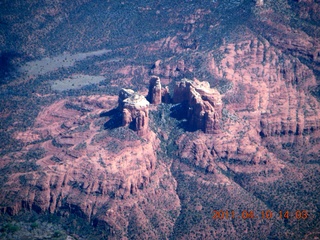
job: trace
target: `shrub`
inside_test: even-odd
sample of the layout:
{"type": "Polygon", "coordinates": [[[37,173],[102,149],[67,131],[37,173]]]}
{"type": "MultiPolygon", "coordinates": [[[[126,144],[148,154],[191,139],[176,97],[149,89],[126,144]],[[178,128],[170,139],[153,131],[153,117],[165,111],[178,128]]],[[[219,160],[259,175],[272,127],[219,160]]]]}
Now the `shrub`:
{"type": "Polygon", "coordinates": [[[39,224],[38,226],[38,223],[34,222],[30,225],[32,229],[38,228],[39,224]]]}
{"type": "Polygon", "coordinates": [[[9,223],[5,225],[3,229],[5,232],[10,233],[14,233],[18,231],[20,229],[19,226],[14,225],[14,224],[9,223]]]}

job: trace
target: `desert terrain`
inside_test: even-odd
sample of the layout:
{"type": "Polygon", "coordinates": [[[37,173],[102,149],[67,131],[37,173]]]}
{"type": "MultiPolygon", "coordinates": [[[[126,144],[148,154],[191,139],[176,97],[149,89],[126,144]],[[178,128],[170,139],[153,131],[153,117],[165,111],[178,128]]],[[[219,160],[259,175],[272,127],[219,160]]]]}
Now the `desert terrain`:
{"type": "Polygon", "coordinates": [[[0,1],[0,69],[0,238],[7,239],[318,239],[320,235],[319,211],[320,207],[320,14],[320,2],[311,0],[255,1],[251,0],[179,1],[103,1],[79,0],[71,4],[58,0],[53,2],[13,1],[0,1]]]}

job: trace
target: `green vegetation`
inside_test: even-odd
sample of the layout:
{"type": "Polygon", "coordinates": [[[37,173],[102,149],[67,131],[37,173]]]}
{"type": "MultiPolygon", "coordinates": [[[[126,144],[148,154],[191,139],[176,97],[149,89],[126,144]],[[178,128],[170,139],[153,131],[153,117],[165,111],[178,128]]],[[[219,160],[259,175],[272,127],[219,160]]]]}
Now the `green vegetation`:
{"type": "Polygon", "coordinates": [[[235,116],[237,115],[231,113],[225,108],[223,108],[222,111],[222,122],[224,122],[228,119],[232,119],[231,120],[236,122],[237,121],[239,120],[238,116],[235,116]]]}
{"type": "MultiPolygon", "coordinates": [[[[252,34],[260,35],[258,44],[264,44],[278,29],[266,29],[268,7],[274,9],[272,15],[279,15],[274,21],[291,25],[292,33],[297,29],[301,29],[311,36],[319,36],[317,14],[311,12],[310,20],[298,18],[299,12],[307,3],[303,1],[266,1],[265,7],[255,8],[253,0],[199,1],[195,3],[188,1],[149,1],[147,9],[144,1],[76,1],[72,4],[60,1],[54,14],[45,12],[52,8],[51,3],[23,1],[3,1],[0,29],[5,31],[2,41],[6,45],[1,45],[3,51],[16,50],[21,56],[12,60],[16,67],[37,59],[35,76],[28,76],[23,72],[9,75],[0,68],[0,156],[13,156],[22,149],[23,144],[13,137],[16,132],[23,132],[32,127],[39,112],[43,107],[59,99],[94,94],[117,95],[121,87],[131,87],[135,89],[145,90],[144,78],[156,60],[160,59],[168,65],[173,66],[179,60],[184,60],[186,66],[193,66],[192,71],[171,70],[176,72],[169,76],[171,86],[182,77],[198,77],[207,80],[224,95],[223,104],[243,102],[247,92],[256,90],[248,89],[240,83],[238,92],[228,93],[233,87],[232,82],[225,79],[215,79],[207,68],[207,61],[211,53],[218,65],[228,51],[217,50],[224,41],[228,43],[245,37],[244,31],[252,31],[252,34]],[[160,51],[146,51],[147,47],[159,40],[177,35],[179,52],[166,40],[160,51]],[[70,60],[67,56],[74,54],[85,54],[102,49],[107,49],[108,54],[70,60]],[[130,81],[126,74],[114,71],[128,66],[132,67],[133,77],[130,81]],[[189,24],[193,31],[185,32],[185,22],[192,20],[187,17],[195,18],[195,23],[189,24]],[[85,78],[76,79],[71,76],[94,76],[91,82],[85,78]],[[264,20],[259,22],[259,14],[264,12],[264,20]],[[49,58],[54,62],[46,62],[45,57],[49,58]],[[204,8],[209,13],[200,13],[204,8]],[[264,36],[267,30],[271,36],[264,36]],[[44,61],[45,65],[41,65],[39,61],[44,61]]],[[[178,148],[175,141],[184,133],[189,139],[196,138],[197,134],[186,132],[186,120],[171,117],[173,105],[160,104],[158,111],[150,111],[150,127],[161,140],[161,148],[157,153],[159,161],[173,165],[172,172],[178,184],[177,190],[181,203],[181,212],[171,239],[179,237],[199,239],[207,239],[200,230],[211,228],[210,237],[229,239],[228,230],[234,231],[238,239],[245,238],[249,239],[256,238],[252,232],[262,229],[269,229],[271,234],[258,236],[271,239],[298,238],[302,239],[309,229],[320,229],[319,220],[319,191],[313,187],[319,186],[318,159],[316,154],[310,154],[307,160],[301,159],[295,144],[288,142],[278,146],[274,143],[266,143],[267,148],[277,154],[278,149],[290,152],[292,159],[288,160],[294,163],[305,161],[313,164],[299,164],[299,170],[304,171],[300,179],[290,179],[291,173],[283,170],[285,182],[265,183],[255,182],[256,177],[265,177],[269,171],[256,174],[240,174],[229,170],[220,172],[236,183],[232,186],[208,185],[201,183],[202,178],[210,183],[217,181],[212,174],[207,174],[203,169],[195,167],[190,159],[180,159],[177,155],[178,148]],[[211,209],[227,209],[231,207],[253,209],[257,211],[267,208],[277,211],[293,207],[302,209],[307,207],[314,215],[313,221],[294,221],[286,223],[258,221],[212,221],[211,209]],[[199,178],[187,176],[180,172],[182,168],[196,174],[199,178]],[[216,232],[217,228],[225,231],[216,232]],[[202,209],[196,210],[199,205],[202,209]]],[[[72,215],[67,218],[55,215],[33,215],[29,212],[15,217],[0,216],[0,239],[66,239],[67,234],[80,234],[83,239],[100,239],[110,234],[108,226],[101,227],[96,221],[89,223],[72,215]],[[34,219],[29,218],[30,213],[34,219]]],[[[14,161],[0,169],[0,187],[6,183],[8,174],[20,173],[18,181],[25,186],[28,182],[28,172],[40,169],[36,162],[45,155],[45,150],[36,147],[38,142],[51,140],[54,147],[63,147],[54,139],[48,138],[28,143],[29,152],[20,153],[24,162],[14,161]]],[[[92,139],[108,151],[119,152],[122,148],[121,140],[144,141],[128,128],[110,126],[97,134],[92,139]],[[106,138],[115,139],[107,142],[106,138]]],[[[130,224],[128,237],[142,238],[138,231],[145,232],[144,228],[135,226],[133,216],[130,224]]],[[[69,101],[65,107],[86,114],[91,110],[69,101]]],[[[239,121],[238,116],[222,109],[222,120],[239,121]]],[[[241,165],[239,159],[219,159],[224,163],[241,165]]],[[[82,132],[89,128],[90,124],[86,123],[72,131],[82,132]]],[[[87,148],[86,141],[75,146],[76,151],[87,148]]],[[[319,87],[311,90],[312,94],[319,100],[320,92],[319,87]]],[[[153,217],[150,222],[155,228],[162,225],[153,217]]],[[[319,138],[309,137],[310,144],[317,143],[319,138]]],[[[312,68],[313,61],[299,60],[312,68]]],[[[61,159],[54,155],[51,160],[61,164],[61,159]]],[[[18,195],[10,193],[7,200],[14,199],[18,195]]],[[[236,50],[244,49],[244,45],[236,44],[236,50]]],[[[99,164],[105,168],[105,164],[100,157],[99,164]]],[[[75,182],[71,187],[80,188],[75,182]]],[[[264,51],[264,62],[268,60],[264,51]]],[[[247,67],[239,64],[237,68],[247,67]]],[[[253,49],[253,40],[249,46],[253,49]]],[[[284,61],[280,58],[279,66],[284,61]]]]}
{"type": "Polygon", "coordinates": [[[7,233],[11,234],[9,233],[14,233],[18,231],[20,228],[20,227],[14,224],[10,223],[9,223],[7,224],[6,224],[2,227],[1,232],[7,233]]]}
{"type": "Polygon", "coordinates": [[[85,142],[81,142],[83,143],[79,143],[77,146],[76,145],[74,149],[77,150],[79,150],[86,149],[87,145],[87,143],[85,142]]]}
{"type": "Polygon", "coordinates": [[[175,105],[169,104],[162,104],[158,106],[158,111],[150,111],[150,118],[149,125],[152,130],[158,134],[158,136],[161,140],[160,147],[161,145],[161,151],[156,152],[159,154],[159,158],[162,159],[172,158],[176,158],[176,152],[178,148],[175,142],[180,135],[184,133],[184,126],[185,120],[178,120],[172,116],[172,107],[175,105]],[[167,134],[165,141],[163,134],[167,134]]]}
{"type": "Polygon", "coordinates": [[[0,239],[7,239],[18,240],[22,239],[31,240],[39,240],[46,239],[65,240],[69,236],[72,240],[81,239],[87,239],[98,240],[109,232],[106,226],[98,226],[94,227],[84,219],[72,214],[68,217],[63,217],[56,214],[45,214],[39,215],[32,211],[22,212],[15,216],[11,216],[4,214],[0,216],[0,239]]]}
{"type": "Polygon", "coordinates": [[[30,149],[26,154],[24,158],[28,161],[31,160],[36,160],[40,159],[44,157],[46,152],[44,148],[37,148],[35,149],[30,149]]]}

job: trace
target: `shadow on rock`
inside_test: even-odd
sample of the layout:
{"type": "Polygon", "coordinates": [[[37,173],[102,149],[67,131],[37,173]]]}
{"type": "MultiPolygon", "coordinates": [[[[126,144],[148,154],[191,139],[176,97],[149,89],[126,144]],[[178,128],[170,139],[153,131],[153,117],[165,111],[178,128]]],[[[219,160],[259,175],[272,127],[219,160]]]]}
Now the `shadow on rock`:
{"type": "Polygon", "coordinates": [[[100,116],[101,117],[110,117],[110,118],[104,125],[104,129],[113,129],[117,128],[121,126],[122,118],[121,119],[121,114],[118,109],[112,109],[112,110],[105,112],[101,113],[100,116]]]}
{"type": "Polygon", "coordinates": [[[179,104],[177,104],[175,105],[170,108],[170,117],[174,118],[180,121],[180,120],[187,119],[188,105],[188,103],[187,102],[183,102],[179,104]]]}
{"type": "Polygon", "coordinates": [[[320,85],[315,86],[317,87],[311,88],[311,92],[313,96],[317,98],[318,101],[320,101],[320,85]]]}
{"type": "Polygon", "coordinates": [[[188,104],[186,101],[175,105],[170,108],[170,117],[174,118],[179,121],[178,126],[180,128],[184,129],[184,131],[186,131],[191,132],[196,131],[195,127],[189,125],[188,120],[188,104]]]}

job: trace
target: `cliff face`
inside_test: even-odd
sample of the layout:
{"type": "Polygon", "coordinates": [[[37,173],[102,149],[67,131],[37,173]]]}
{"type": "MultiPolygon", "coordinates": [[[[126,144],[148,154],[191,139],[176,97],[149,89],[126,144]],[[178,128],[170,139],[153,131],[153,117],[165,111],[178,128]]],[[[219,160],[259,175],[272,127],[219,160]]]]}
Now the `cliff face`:
{"type": "MultiPolygon", "coordinates": [[[[45,154],[36,159],[30,158],[26,164],[20,166],[20,162],[14,162],[15,166],[10,173],[0,196],[1,208],[2,213],[16,214],[23,208],[36,211],[40,213],[57,213],[67,217],[71,212],[87,219],[95,224],[101,224],[107,226],[107,234],[117,239],[125,236],[129,224],[138,224],[145,230],[139,233],[139,238],[146,239],[148,235],[156,239],[164,234],[168,236],[173,226],[177,214],[170,215],[174,218],[167,219],[166,214],[178,212],[180,207],[179,200],[175,192],[176,182],[164,165],[158,162],[156,152],[159,146],[159,141],[153,132],[148,131],[148,140],[142,141],[131,130],[122,127],[107,131],[100,131],[101,124],[105,123],[105,117],[99,117],[104,114],[106,109],[112,109],[118,101],[115,97],[102,96],[91,96],[68,100],[61,100],[45,108],[36,119],[36,127],[15,135],[18,139],[28,144],[31,139],[38,142],[28,146],[23,151],[16,153],[15,157],[22,160],[25,155],[39,151],[45,154]],[[151,221],[162,226],[160,228],[154,228],[147,224],[151,221]],[[70,108],[72,102],[74,108],[70,108]],[[132,218],[138,218],[132,222],[132,218]]],[[[143,125],[147,112],[148,103],[142,96],[133,95],[123,100],[123,111],[128,113],[130,119],[136,119],[137,133],[145,133],[146,121],[143,125]]],[[[131,91],[123,90],[122,96],[131,91]]],[[[125,124],[131,122],[124,119],[125,124]]]]}
{"type": "MultiPolygon", "coordinates": [[[[221,132],[217,132],[214,136],[207,136],[200,133],[187,134],[177,141],[180,157],[187,159],[191,163],[210,172],[218,172],[218,169],[230,170],[237,174],[244,174],[257,181],[273,181],[282,177],[282,173],[288,166],[279,160],[307,161],[312,156],[318,155],[319,141],[314,141],[319,137],[320,115],[320,104],[310,92],[311,88],[317,85],[316,79],[312,71],[297,58],[293,56],[284,54],[281,50],[274,47],[266,40],[258,40],[248,31],[242,39],[233,40],[207,55],[207,70],[218,80],[230,86],[221,97],[223,102],[222,111],[218,116],[221,132]]],[[[192,95],[189,105],[195,106],[190,109],[191,122],[199,129],[199,124],[203,123],[201,111],[205,111],[205,108],[196,108],[206,102],[196,87],[191,89],[188,82],[182,81],[177,84],[174,97],[174,103],[186,100],[192,95]]],[[[213,100],[212,105],[217,112],[216,107],[213,100]]]]}
{"type": "Polygon", "coordinates": [[[209,63],[208,67],[213,74],[218,78],[225,78],[234,84],[233,90],[225,94],[224,100],[227,104],[227,108],[233,109],[241,117],[247,117],[256,128],[260,130],[261,136],[300,135],[304,132],[308,132],[318,130],[320,122],[319,111],[319,104],[309,91],[309,88],[316,85],[316,80],[312,71],[308,67],[304,65],[296,58],[285,55],[280,51],[271,46],[268,41],[260,41],[254,38],[251,40],[246,40],[234,44],[230,43],[219,50],[224,54],[218,65],[214,57],[209,57],[209,63]]]}
{"type": "MultiPolygon", "coordinates": [[[[220,123],[222,104],[221,95],[216,89],[210,88],[210,84],[207,82],[201,82],[196,79],[192,80],[184,79],[176,83],[172,99],[172,103],[187,103],[187,107],[185,115],[188,121],[189,129],[194,130],[201,130],[206,133],[217,133],[220,128],[220,123]]],[[[136,131],[139,136],[145,136],[148,134],[149,108],[149,103],[157,105],[163,102],[168,104],[171,102],[171,98],[168,87],[162,88],[160,78],[156,76],[152,76],[149,83],[149,91],[147,97],[148,101],[141,95],[134,93],[134,91],[129,89],[123,89],[119,92],[118,103],[118,110],[120,110],[122,119],[122,126],[128,126],[135,131],[136,131]]]]}
{"type": "MultiPolygon", "coordinates": [[[[14,14],[5,16],[3,21],[16,22],[15,33],[23,26],[25,36],[16,35],[29,42],[40,43],[35,39],[43,31],[61,33],[66,38],[61,46],[71,46],[70,52],[78,53],[58,64],[55,57],[51,63],[55,66],[69,71],[55,72],[51,76],[76,73],[82,65],[90,63],[88,71],[95,75],[108,76],[106,80],[92,87],[74,89],[76,96],[71,98],[64,93],[56,93],[47,88],[42,78],[32,76],[12,81],[1,89],[1,96],[14,96],[1,99],[1,123],[9,129],[0,129],[1,140],[7,133],[13,133],[12,144],[21,143],[21,149],[4,151],[0,163],[0,211],[15,214],[24,209],[67,216],[74,213],[90,221],[92,225],[105,225],[108,239],[270,239],[308,239],[318,235],[320,227],[319,204],[320,104],[310,91],[319,84],[320,58],[319,1],[306,0],[292,1],[211,1],[192,4],[186,0],[177,4],[167,1],[144,3],[136,7],[127,1],[113,2],[83,0],[84,5],[68,12],[63,5],[38,12],[34,10],[35,4],[29,9],[38,17],[22,20],[14,14]],[[21,129],[23,118],[14,119],[9,106],[24,106],[23,96],[28,96],[35,104],[42,103],[40,112],[32,126],[21,129]],[[246,209],[256,212],[255,219],[212,219],[213,206],[218,210],[239,209],[238,216],[246,209]],[[276,218],[276,212],[286,209],[292,214],[288,220],[282,221],[276,218]],[[309,212],[308,219],[295,219],[294,211],[305,209],[309,212]],[[260,211],[269,209],[274,213],[273,219],[260,219],[260,211]],[[84,15],[87,11],[100,7],[107,10],[108,15],[97,11],[91,16],[84,15]],[[173,112],[176,108],[185,112],[178,118],[172,118],[173,112]],[[27,82],[36,87],[26,95],[24,91],[27,82]],[[129,86],[148,94],[146,98],[130,89],[124,89],[129,86]],[[99,32],[91,32],[89,27],[99,23],[99,32]],[[52,16],[52,24],[42,28],[48,16],[52,16]],[[93,49],[101,49],[104,54],[95,56],[93,49]],[[144,22],[151,17],[155,20],[146,27],[144,22]],[[83,21],[71,23],[83,16],[83,21]],[[112,50],[105,51],[106,43],[112,50]],[[209,81],[200,82],[195,77],[209,81]],[[141,22],[146,31],[141,31],[141,22]],[[85,55],[88,61],[81,62],[85,55]]],[[[52,37],[52,44],[30,44],[43,55],[30,55],[31,59],[54,54],[60,43],[52,37]]],[[[19,1],[14,1],[12,9],[19,6],[19,1]]],[[[40,38],[44,40],[52,35],[45,35],[40,38]]],[[[5,39],[10,42],[14,34],[5,39]]],[[[25,10],[26,2],[19,7],[25,10]]]]}
{"type": "Polygon", "coordinates": [[[213,133],[219,130],[219,123],[221,114],[222,104],[220,93],[216,89],[210,88],[210,84],[207,82],[201,82],[197,80],[192,81],[185,79],[181,81],[176,83],[173,96],[173,102],[178,103],[187,102],[188,107],[187,114],[188,124],[191,129],[199,129],[207,133],[213,133]]]}
{"type": "Polygon", "coordinates": [[[119,93],[118,103],[119,103],[118,107],[121,113],[122,117],[122,126],[128,126],[134,130],[140,136],[146,136],[148,133],[148,125],[149,115],[148,117],[149,108],[148,110],[149,103],[144,96],[134,93],[134,91],[126,89],[122,89],[119,93]]]}

